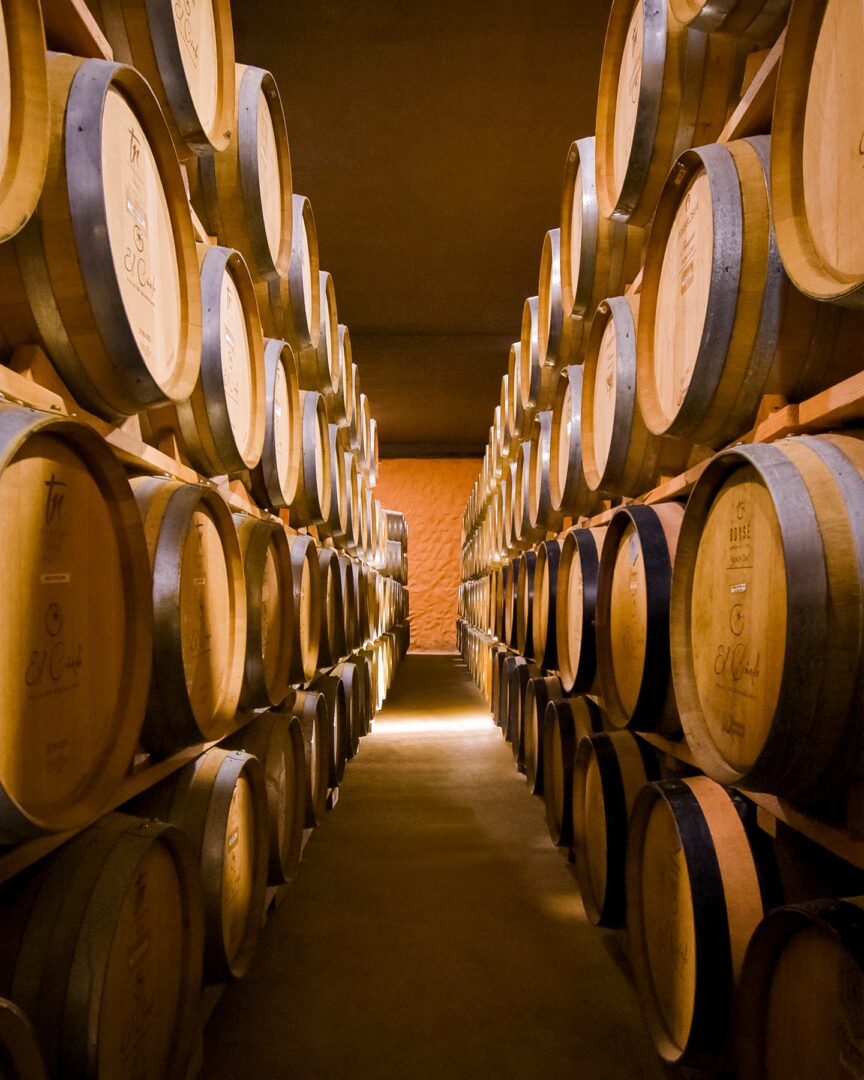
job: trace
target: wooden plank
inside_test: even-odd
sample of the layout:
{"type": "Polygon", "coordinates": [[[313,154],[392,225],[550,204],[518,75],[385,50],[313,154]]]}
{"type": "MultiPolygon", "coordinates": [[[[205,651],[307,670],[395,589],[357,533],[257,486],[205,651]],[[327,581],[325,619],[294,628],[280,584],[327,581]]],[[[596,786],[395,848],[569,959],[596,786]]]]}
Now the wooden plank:
{"type": "Polygon", "coordinates": [[[46,40],[49,49],[71,53],[77,56],[109,60],[113,60],[113,50],[84,0],[40,0],[45,28],[46,40]]]}
{"type": "Polygon", "coordinates": [[[650,732],[635,732],[638,736],[665,753],[680,761],[694,767],[698,767],[692,752],[684,739],[679,741],[670,739],[650,732]]]}
{"type": "Polygon", "coordinates": [[[752,135],[767,133],[770,129],[777,79],[786,33],[785,28],[753,79],[720,135],[718,142],[726,142],[752,135]]]}
{"type": "Polygon", "coordinates": [[[710,459],[705,459],[683,473],[665,482],[642,497],[638,501],[647,504],[653,504],[669,500],[689,493],[693,488],[707,466],[710,459]]]}
{"type": "Polygon", "coordinates": [[[832,823],[816,818],[792,806],[784,800],[771,795],[746,791],[743,793],[759,807],[787,825],[834,854],[860,869],[864,870],[864,841],[854,835],[852,831],[840,824],[832,823]]]}
{"type": "Polygon", "coordinates": [[[11,403],[60,413],[67,414],[67,409],[62,397],[7,366],[0,365],[0,396],[11,403]]]}

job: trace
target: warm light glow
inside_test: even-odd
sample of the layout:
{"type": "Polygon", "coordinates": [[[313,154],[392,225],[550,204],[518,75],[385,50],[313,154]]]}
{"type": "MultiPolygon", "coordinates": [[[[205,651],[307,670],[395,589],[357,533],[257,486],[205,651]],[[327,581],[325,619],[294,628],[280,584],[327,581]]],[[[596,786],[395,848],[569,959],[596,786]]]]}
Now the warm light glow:
{"type": "Polygon", "coordinates": [[[400,720],[378,719],[375,724],[375,734],[416,735],[459,734],[463,733],[495,730],[491,718],[479,717],[444,719],[419,715],[412,719],[400,720]]]}

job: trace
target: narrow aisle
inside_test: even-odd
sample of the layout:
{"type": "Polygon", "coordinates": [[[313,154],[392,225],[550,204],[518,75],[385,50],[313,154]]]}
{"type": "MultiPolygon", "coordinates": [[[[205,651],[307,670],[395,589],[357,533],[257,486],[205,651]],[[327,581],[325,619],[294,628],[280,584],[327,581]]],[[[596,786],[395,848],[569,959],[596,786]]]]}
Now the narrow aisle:
{"type": "Polygon", "coordinates": [[[635,995],[604,946],[604,934],[586,924],[574,879],[546,835],[541,801],[529,797],[511,755],[460,659],[454,655],[406,657],[386,706],[348,771],[338,804],[308,845],[299,879],[264,930],[250,975],[227,989],[205,1030],[205,1078],[294,1078],[301,1080],[568,1080],[650,1080],[666,1076],[642,1027],[635,995]]]}

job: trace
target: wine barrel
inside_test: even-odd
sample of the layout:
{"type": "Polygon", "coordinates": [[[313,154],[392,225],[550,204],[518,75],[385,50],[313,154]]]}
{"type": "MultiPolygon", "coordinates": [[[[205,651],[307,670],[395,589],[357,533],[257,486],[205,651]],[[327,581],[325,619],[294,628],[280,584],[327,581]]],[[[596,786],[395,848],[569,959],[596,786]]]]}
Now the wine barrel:
{"type": "Polygon", "coordinates": [[[0,270],[5,284],[0,300],[0,334],[8,346],[30,342],[42,345],[75,398],[87,409],[111,421],[155,404],[187,398],[198,377],[201,348],[201,291],[195,245],[184,184],[164,119],[149,87],[135,70],[108,62],[49,53],[48,68],[51,121],[51,147],[42,200],[27,226],[10,242],[0,245],[0,270]]]}
{"type": "Polygon", "coordinates": [[[505,586],[504,621],[504,641],[515,649],[518,645],[517,634],[517,604],[519,592],[519,579],[521,571],[521,561],[519,557],[511,560],[509,564],[510,569],[505,586]]]}
{"type": "Polygon", "coordinates": [[[574,529],[565,534],[559,561],[555,629],[558,669],[565,691],[591,691],[596,685],[596,651],[595,622],[600,559],[606,532],[605,526],[590,529],[574,529]]]}
{"type": "Polygon", "coordinates": [[[615,728],[629,727],[677,738],[681,730],[670,670],[669,615],[672,573],[685,507],[675,502],[647,506],[635,505],[619,509],[610,522],[604,539],[597,586],[596,613],[596,650],[601,695],[611,723],[615,728]]]}
{"type": "Polygon", "coordinates": [[[512,534],[511,542],[516,549],[525,549],[546,537],[546,530],[541,524],[533,525],[531,521],[531,478],[533,470],[532,444],[529,438],[518,445],[516,453],[513,493],[512,534]]]}
{"type": "Polygon", "coordinates": [[[690,497],[679,543],[681,566],[676,569],[672,603],[673,676],[684,730],[699,767],[724,782],[792,797],[836,792],[852,769],[860,771],[862,630],[861,606],[864,589],[864,445],[857,437],[839,435],[786,439],[782,443],[742,446],[714,457],[690,497]]]}
{"type": "Polygon", "coordinates": [[[561,229],[556,227],[545,234],[541,257],[538,291],[538,360],[542,367],[559,368],[569,362],[581,328],[573,322],[569,311],[565,311],[563,306],[561,248],[561,229]]]}
{"type": "Polygon", "coordinates": [[[0,408],[0,500],[7,509],[0,520],[0,581],[4,598],[0,696],[0,843],[9,845],[46,831],[79,828],[102,813],[130,764],[144,717],[152,646],[150,572],[143,530],[128,480],[111,450],[91,429],[73,419],[7,406],[0,408]]]}
{"type": "Polygon", "coordinates": [[[556,539],[543,542],[538,546],[535,563],[532,613],[532,655],[541,668],[547,670],[556,670],[558,666],[555,629],[556,625],[558,572],[562,542],[556,539]]]}
{"type": "Polygon", "coordinates": [[[511,739],[510,724],[510,693],[512,674],[516,667],[523,665],[527,662],[524,657],[514,653],[508,653],[504,658],[501,669],[497,707],[497,712],[494,718],[496,725],[501,728],[502,735],[507,742],[511,739]]]}
{"type": "Polygon", "coordinates": [[[560,249],[562,302],[564,313],[573,319],[573,337],[572,362],[579,363],[583,358],[588,334],[595,310],[604,298],[622,294],[626,284],[632,281],[638,272],[644,234],[642,230],[601,214],[597,202],[595,153],[596,137],[590,136],[572,142],[567,155],[561,205],[560,249]]]}
{"type": "Polygon", "coordinates": [[[289,509],[291,526],[306,526],[325,522],[329,518],[331,493],[330,442],[325,405],[322,395],[316,391],[300,390],[300,401],[302,420],[302,464],[299,472],[297,490],[289,509]]]}
{"type": "Polygon", "coordinates": [[[542,739],[543,779],[543,792],[546,808],[546,823],[552,843],[560,847],[570,847],[573,842],[573,777],[577,747],[581,738],[602,729],[603,713],[591,700],[582,696],[548,701],[544,718],[542,739]]]}
{"type": "Polygon", "coordinates": [[[359,464],[364,477],[368,481],[372,451],[370,435],[371,407],[366,393],[361,393],[359,400],[359,417],[358,424],[360,432],[360,455],[359,464]]]}
{"type": "Polygon", "coordinates": [[[332,724],[324,696],[318,691],[298,691],[290,710],[299,719],[303,735],[305,758],[306,796],[305,826],[310,829],[321,823],[326,813],[329,783],[332,734],[332,724]]]}
{"type": "Polygon", "coordinates": [[[356,593],[358,582],[355,565],[347,556],[340,552],[337,556],[342,588],[342,602],[344,622],[344,631],[346,651],[350,653],[361,644],[358,628],[358,599],[356,593]]]}
{"type": "Polygon", "coordinates": [[[188,838],[174,826],[112,813],[70,841],[35,869],[27,919],[15,934],[11,996],[30,1018],[37,1035],[48,1075],[87,1078],[133,1076],[152,1078],[186,1075],[198,1032],[204,926],[202,890],[196,856],[188,838]]]}
{"type": "Polygon", "coordinates": [[[373,490],[377,487],[380,453],[378,427],[377,419],[370,415],[368,433],[368,481],[370,486],[373,490]]]}
{"type": "Polygon", "coordinates": [[[291,554],[293,591],[293,612],[294,626],[291,671],[291,681],[298,684],[313,679],[317,669],[321,622],[323,617],[322,581],[318,558],[318,549],[313,539],[305,535],[288,535],[288,542],[291,554]]]}
{"type": "Polygon", "coordinates": [[[722,787],[706,777],[660,781],[641,788],[630,817],[626,859],[626,899],[631,961],[643,1016],[658,1052],[666,1062],[691,1067],[712,1067],[722,1062],[728,1035],[733,991],[749,939],[767,909],[773,906],[776,894],[770,840],[756,828],[754,807],[735,791],[722,787]]]}
{"type": "Polygon", "coordinates": [[[210,477],[241,472],[255,467],[261,461],[266,427],[266,380],[263,334],[252,284],[246,264],[238,252],[217,246],[199,245],[201,264],[201,291],[204,314],[201,365],[198,379],[188,400],[164,408],[165,413],[175,415],[184,450],[192,464],[198,471],[210,477]]]}
{"type": "Polygon", "coordinates": [[[628,821],[635,799],[646,783],[660,779],[660,771],[655,751],[642,739],[625,730],[584,737],[577,747],[573,784],[573,807],[575,870],[586,915],[592,926],[619,927],[624,924],[626,912],[625,866],[628,821]]]}
{"type": "Polygon", "coordinates": [[[296,494],[302,457],[302,428],[298,377],[296,361],[292,348],[287,342],[275,339],[266,339],[264,343],[265,402],[264,414],[265,418],[264,444],[260,461],[251,471],[249,485],[252,495],[260,506],[276,511],[289,507],[296,494]]]}
{"type": "Polygon", "coordinates": [[[507,739],[510,743],[514,761],[519,771],[523,771],[525,766],[524,753],[524,725],[526,692],[529,681],[541,677],[541,670],[528,659],[525,663],[514,665],[509,674],[507,729],[507,739]]]}
{"type": "Polygon", "coordinates": [[[560,679],[556,676],[541,676],[529,679],[526,686],[523,712],[522,739],[526,780],[531,794],[543,795],[543,729],[545,714],[549,701],[562,699],[564,694],[560,679]]]}
{"type": "Polygon", "coordinates": [[[536,409],[539,404],[541,388],[542,370],[539,358],[539,297],[532,297],[525,300],[523,305],[519,354],[518,361],[520,366],[519,387],[523,409],[527,411],[536,409]]]}
{"type": "Polygon", "coordinates": [[[321,301],[317,234],[311,204],[305,196],[294,194],[292,200],[292,231],[291,252],[287,279],[279,282],[280,296],[279,305],[284,322],[284,330],[298,357],[298,365],[302,372],[304,364],[304,352],[316,351],[319,339],[321,301]]]}
{"type": "Polygon", "coordinates": [[[345,688],[341,678],[333,674],[320,676],[314,683],[313,690],[319,692],[325,699],[331,731],[328,767],[328,786],[335,789],[343,782],[352,739],[345,688]]]}
{"type": "Polygon", "coordinates": [[[564,367],[559,376],[553,401],[549,467],[549,485],[550,503],[553,510],[561,514],[577,517],[589,516],[599,508],[599,495],[588,486],[583,466],[582,434],[583,367],[573,365],[564,367]]]}
{"type": "Polygon", "coordinates": [[[670,10],[670,0],[650,4],[640,0],[614,0],[610,14],[601,66],[596,125],[597,198],[602,216],[642,226],[651,220],[661,188],[676,156],[686,148],[715,140],[722,130],[738,87],[735,40],[682,27],[670,10]]]}
{"type": "Polygon", "coordinates": [[[210,234],[216,236],[220,243],[241,251],[254,280],[263,284],[268,280],[287,276],[291,251],[292,221],[292,182],[290,152],[283,108],[277,85],[271,74],[261,68],[236,64],[234,133],[221,154],[205,154],[197,159],[198,185],[202,198],[194,200],[210,234]]]}
{"type": "Polygon", "coordinates": [[[224,747],[243,751],[258,759],[264,772],[269,828],[268,885],[278,885],[296,880],[300,862],[305,808],[305,768],[302,733],[298,719],[280,710],[274,709],[261,714],[225,742],[224,747]]]}
{"type": "Polygon", "coordinates": [[[32,1026],[23,1012],[10,1001],[0,998],[0,1062],[4,1077],[9,1077],[13,1080],[47,1080],[43,1058],[32,1026]]]}
{"type": "Polygon", "coordinates": [[[338,324],[338,368],[340,375],[340,383],[332,399],[327,402],[330,421],[348,428],[352,422],[354,404],[353,397],[356,369],[353,361],[349,329],[345,324],[338,324]]]}
{"type": "Polygon", "coordinates": [[[345,464],[339,448],[338,427],[332,423],[328,423],[329,456],[329,514],[317,527],[318,536],[323,538],[332,537],[336,542],[346,535],[348,525],[349,497],[345,464]]]}
{"type": "Polygon", "coordinates": [[[785,26],[791,0],[723,0],[719,3],[715,0],[670,0],[671,14],[683,25],[708,33],[715,32],[734,37],[748,44],[766,47],[773,44],[785,26]]]}
{"type": "Polygon", "coordinates": [[[157,477],[144,477],[131,480],[144,526],[153,574],[153,669],[146,717],[140,739],[146,751],[161,756],[197,743],[218,739],[227,734],[233,724],[243,683],[247,634],[246,596],[239,544],[231,513],[215,489],[157,477]]]}
{"type": "Polygon", "coordinates": [[[214,747],[155,787],[148,790],[126,806],[135,814],[151,816],[179,827],[190,837],[199,861],[204,897],[205,928],[204,943],[204,981],[213,983],[242,977],[250,967],[263,917],[269,856],[268,807],[263,764],[251,754],[214,747]]]}
{"type": "Polygon", "coordinates": [[[519,557],[520,568],[518,576],[515,619],[516,627],[516,646],[519,652],[529,659],[533,659],[533,608],[535,573],[537,557],[536,552],[528,550],[519,557]]]}
{"type": "Polygon", "coordinates": [[[551,450],[553,421],[551,410],[537,411],[531,434],[529,462],[528,485],[529,522],[533,530],[541,530],[545,533],[558,531],[562,523],[562,515],[553,509],[551,493],[551,450]]]}
{"type": "Polygon", "coordinates": [[[864,72],[861,67],[861,0],[797,0],[790,13],[778,78],[772,125],[771,201],[780,255],[792,282],[806,295],[859,307],[864,306],[864,236],[861,221],[862,178],[860,169],[864,72]]]}
{"type": "Polygon", "coordinates": [[[523,400],[522,387],[521,342],[515,342],[510,346],[507,375],[508,381],[508,429],[512,440],[520,441],[528,435],[533,418],[534,408],[529,405],[527,410],[523,400]]]}
{"type": "Polygon", "coordinates": [[[582,464],[588,488],[606,495],[636,497],[651,488],[657,477],[660,446],[659,440],[648,431],[637,401],[636,329],[633,307],[638,305],[638,298],[615,297],[603,301],[597,309],[589,338],[584,368],[581,419],[582,464]]]}
{"type": "Polygon", "coordinates": [[[350,448],[355,454],[359,455],[361,448],[361,439],[362,435],[360,407],[361,395],[361,381],[359,369],[356,364],[352,364],[351,375],[352,399],[353,405],[350,419],[346,430],[350,448]]]}
{"type": "Polygon", "coordinates": [[[4,46],[0,63],[0,85],[4,90],[0,112],[0,242],[8,240],[26,224],[36,207],[45,177],[49,153],[49,115],[45,37],[40,8],[27,0],[18,0],[4,5],[0,18],[0,37],[4,46]]]}
{"type": "Polygon", "coordinates": [[[343,607],[342,574],[336,551],[332,548],[319,547],[317,552],[319,566],[321,597],[321,611],[317,667],[322,668],[334,665],[347,653],[345,637],[345,617],[343,607]]]}
{"type": "Polygon", "coordinates": [[[341,681],[345,696],[348,738],[347,743],[347,754],[349,761],[359,753],[362,737],[365,732],[366,722],[364,711],[366,707],[363,698],[363,679],[359,664],[351,659],[338,664],[331,673],[341,681]]]}
{"type": "Polygon", "coordinates": [[[359,635],[362,643],[366,643],[371,640],[372,636],[369,596],[369,569],[364,563],[355,563],[355,589],[358,602],[357,606],[359,635]]]}
{"type": "Polygon", "coordinates": [[[806,300],[790,288],[780,265],[769,212],[768,191],[770,137],[762,136],[688,151],[678,159],[661,195],[646,252],[637,337],[637,390],[641,414],[652,433],[678,435],[715,448],[728,444],[752,426],[766,388],[793,401],[813,393],[860,370],[860,343],[864,335],[864,322],[854,314],[806,300]]]}
{"type": "Polygon", "coordinates": [[[501,696],[504,683],[503,666],[505,660],[510,653],[506,646],[499,645],[493,658],[492,669],[492,681],[490,708],[495,725],[501,727],[501,696]]]}
{"type": "Polygon", "coordinates": [[[247,629],[244,674],[239,706],[246,710],[279,705],[288,695],[294,632],[293,611],[293,577],[290,548],[282,523],[254,518],[245,514],[233,514],[239,540],[246,590],[247,629]]]}
{"type": "Polygon", "coordinates": [[[372,687],[372,658],[362,649],[357,651],[351,661],[356,665],[358,675],[360,679],[363,704],[363,729],[361,734],[365,736],[371,733],[373,721],[376,709],[372,687]]]}
{"type": "Polygon", "coordinates": [[[233,33],[229,0],[210,0],[197,4],[150,5],[136,0],[97,0],[104,30],[116,59],[139,70],[153,88],[171,131],[180,158],[227,150],[235,133],[235,73],[233,33]]]}
{"type": "Polygon", "coordinates": [[[334,282],[329,272],[319,271],[320,313],[319,337],[313,364],[311,349],[304,354],[310,361],[304,371],[301,364],[301,379],[309,383],[308,388],[320,390],[328,402],[332,401],[342,385],[342,376],[340,366],[338,316],[334,282]]]}
{"type": "Polygon", "coordinates": [[[847,899],[825,899],[777,908],[766,915],[753,934],[744,959],[738,990],[737,1024],[738,1074],[744,1080],[777,1080],[794,1076],[798,1080],[816,1080],[829,1075],[840,1080],[854,1080],[861,1075],[862,1045],[861,996],[864,974],[862,898],[847,899]]]}

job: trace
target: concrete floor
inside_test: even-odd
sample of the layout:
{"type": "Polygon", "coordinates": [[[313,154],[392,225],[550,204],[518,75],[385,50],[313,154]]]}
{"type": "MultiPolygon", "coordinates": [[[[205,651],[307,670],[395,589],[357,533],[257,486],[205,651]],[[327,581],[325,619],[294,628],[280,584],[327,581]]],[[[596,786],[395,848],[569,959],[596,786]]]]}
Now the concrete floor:
{"type": "Polygon", "coordinates": [[[575,881],[545,832],[542,801],[530,797],[505,744],[458,656],[409,656],[358,758],[350,764],[338,804],[307,846],[299,879],[264,930],[250,975],[227,989],[206,1028],[204,1078],[240,1080],[289,1077],[304,1080],[657,1080],[667,1077],[644,1030],[633,990],[612,958],[614,938],[586,924],[575,881]]]}

